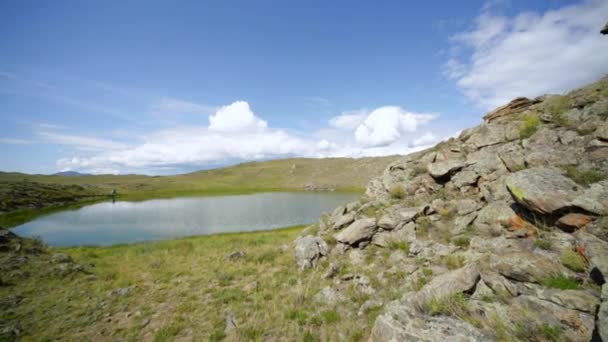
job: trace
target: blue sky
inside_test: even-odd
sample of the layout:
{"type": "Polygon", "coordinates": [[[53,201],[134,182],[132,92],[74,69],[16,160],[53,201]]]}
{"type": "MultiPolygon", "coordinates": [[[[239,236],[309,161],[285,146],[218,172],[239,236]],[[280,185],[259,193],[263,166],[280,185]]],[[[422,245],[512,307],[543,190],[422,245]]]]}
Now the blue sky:
{"type": "Polygon", "coordinates": [[[243,161],[291,157],[363,156],[405,153],[428,146],[480,122],[483,113],[517,96],[536,96],[547,92],[558,93],[594,80],[608,73],[608,41],[598,33],[608,15],[608,1],[512,1],[502,0],[457,2],[359,1],[89,1],[5,1],[0,2],[0,170],[34,173],[50,173],[68,169],[96,173],[122,173],[173,174],[243,161]]]}

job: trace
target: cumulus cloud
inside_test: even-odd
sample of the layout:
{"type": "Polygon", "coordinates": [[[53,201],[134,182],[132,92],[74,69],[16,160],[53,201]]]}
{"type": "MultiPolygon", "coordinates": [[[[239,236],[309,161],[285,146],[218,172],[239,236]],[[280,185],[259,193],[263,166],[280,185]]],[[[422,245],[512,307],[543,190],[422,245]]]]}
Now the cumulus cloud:
{"type": "Polygon", "coordinates": [[[369,114],[361,124],[359,124],[355,131],[355,137],[357,142],[363,146],[370,147],[386,146],[398,140],[405,134],[415,132],[419,125],[426,123],[436,117],[431,114],[424,114],[408,112],[399,107],[393,106],[387,106],[376,109],[369,114]]]}
{"type": "Polygon", "coordinates": [[[60,170],[77,170],[94,173],[138,172],[188,166],[215,165],[245,160],[257,160],[297,156],[306,157],[358,157],[408,153],[422,148],[435,137],[429,133],[419,136],[418,127],[433,119],[437,115],[408,112],[398,107],[382,107],[372,111],[349,112],[332,119],[327,134],[305,134],[267,126],[267,122],[254,113],[247,102],[237,101],[219,109],[209,117],[209,126],[185,126],[160,130],[141,137],[141,143],[130,146],[108,140],[46,132],[38,134],[48,142],[100,150],[89,154],[60,159],[56,164],[60,170]]]}
{"type": "Polygon", "coordinates": [[[263,130],[267,128],[267,122],[257,117],[252,111],[248,103],[244,101],[237,101],[229,105],[221,107],[214,115],[209,116],[209,130],[220,132],[232,132],[255,131],[263,130]]]}
{"type": "Polygon", "coordinates": [[[605,36],[599,35],[599,29],[603,26],[608,15],[608,0],[593,0],[540,13],[529,12],[510,17],[490,14],[491,5],[480,14],[471,30],[459,33],[452,37],[453,50],[465,52],[449,59],[444,66],[445,74],[452,79],[468,98],[483,109],[491,109],[519,96],[533,97],[547,93],[560,93],[595,80],[608,73],[608,44],[605,36]]]}

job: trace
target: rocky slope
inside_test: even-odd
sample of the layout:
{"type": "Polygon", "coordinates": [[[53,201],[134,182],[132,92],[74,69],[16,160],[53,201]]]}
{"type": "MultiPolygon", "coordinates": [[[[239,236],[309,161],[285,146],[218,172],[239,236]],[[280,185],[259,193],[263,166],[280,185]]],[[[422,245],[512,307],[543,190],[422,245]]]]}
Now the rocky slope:
{"type": "Polygon", "coordinates": [[[520,98],[486,115],[484,124],[464,131],[459,137],[443,142],[431,149],[407,156],[389,165],[381,176],[371,181],[363,198],[322,217],[318,224],[309,227],[295,243],[296,262],[301,269],[316,268],[334,281],[317,296],[323,300],[332,302],[346,291],[363,291],[368,299],[359,310],[382,307],[371,331],[370,341],[415,341],[555,340],[573,341],[608,340],[608,126],[608,76],[597,82],[564,95],[543,96],[532,100],[520,98]],[[370,273],[376,281],[369,282],[370,273]]]}

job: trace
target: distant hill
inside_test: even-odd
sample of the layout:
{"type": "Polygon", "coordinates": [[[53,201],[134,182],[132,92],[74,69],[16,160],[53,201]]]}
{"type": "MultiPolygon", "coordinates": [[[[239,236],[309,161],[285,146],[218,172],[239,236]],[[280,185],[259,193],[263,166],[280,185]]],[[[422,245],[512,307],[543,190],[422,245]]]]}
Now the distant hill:
{"type": "Polygon", "coordinates": [[[53,175],[58,176],[91,176],[91,174],[80,173],[75,171],[64,171],[62,172],[58,172],[53,174],[53,175]]]}
{"type": "Polygon", "coordinates": [[[35,210],[79,202],[96,198],[108,197],[115,188],[121,199],[142,199],[183,196],[214,195],[280,191],[338,191],[363,192],[370,179],[381,174],[388,164],[399,159],[399,155],[386,157],[350,158],[297,158],[256,162],[250,162],[222,168],[199,171],[186,174],[167,176],[123,175],[89,175],[71,171],[63,172],[52,175],[34,175],[12,172],[8,173],[0,172],[0,226],[12,226],[12,220],[7,220],[6,214],[23,210],[35,210]]]}

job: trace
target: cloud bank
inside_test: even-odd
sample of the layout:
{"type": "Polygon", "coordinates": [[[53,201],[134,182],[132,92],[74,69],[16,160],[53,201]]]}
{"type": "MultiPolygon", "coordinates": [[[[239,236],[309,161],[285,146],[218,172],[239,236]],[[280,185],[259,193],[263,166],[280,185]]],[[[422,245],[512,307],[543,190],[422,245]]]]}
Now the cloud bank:
{"type": "Polygon", "coordinates": [[[493,15],[490,11],[493,6],[486,6],[476,20],[475,25],[471,30],[459,33],[452,37],[453,51],[465,51],[448,59],[444,67],[445,74],[455,81],[460,90],[475,104],[488,111],[519,96],[533,97],[547,93],[560,93],[596,80],[608,72],[608,42],[605,36],[600,35],[599,31],[608,17],[608,0],[593,0],[540,13],[528,12],[512,17],[493,15]]]}
{"type": "Polygon", "coordinates": [[[87,151],[97,151],[86,155],[60,159],[57,163],[59,170],[76,170],[95,173],[143,172],[173,167],[213,165],[237,161],[270,159],[296,156],[309,157],[354,157],[409,153],[438,140],[435,136],[429,133],[423,134],[417,132],[418,128],[433,119],[438,115],[410,112],[395,106],[383,107],[369,111],[363,110],[341,114],[330,119],[323,134],[304,134],[269,126],[267,121],[255,114],[247,102],[237,101],[220,108],[208,117],[209,126],[184,126],[157,131],[142,137],[142,143],[128,146],[99,138],[87,138],[49,132],[38,133],[39,137],[53,143],[71,145],[78,144],[77,149],[87,151]]]}

